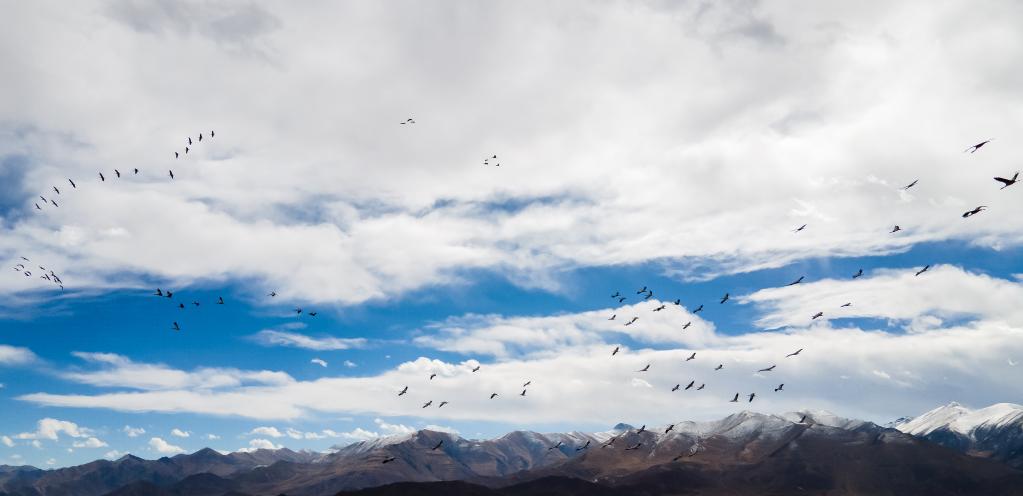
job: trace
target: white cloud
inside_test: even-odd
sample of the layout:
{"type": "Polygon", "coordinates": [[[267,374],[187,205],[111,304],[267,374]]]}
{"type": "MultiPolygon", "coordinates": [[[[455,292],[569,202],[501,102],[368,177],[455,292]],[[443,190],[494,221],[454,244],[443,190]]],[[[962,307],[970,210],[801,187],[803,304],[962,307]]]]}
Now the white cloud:
{"type": "Polygon", "coordinates": [[[50,458],[44,462],[48,465],[53,465],[57,463],[55,458],[50,458]]]}
{"type": "Polygon", "coordinates": [[[252,435],[259,435],[272,437],[277,438],[283,437],[283,434],[275,427],[264,426],[255,428],[247,434],[252,435]]]}
{"type": "Polygon", "coordinates": [[[71,445],[75,448],[95,448],[106,447],[109,445],[95,437],[90,437],[82,441],[76,441],[71,445]]]}
{"type": "MultiPolygon", "coordinates": [[[[38,359],[35,354],[27,348],[4,345],[0,344],[0,366],[11,366],[28,364],[33,362],[38,359]]],[[[0,388],[2,388],[3,384],[0,384],[0,388]]]]}
{"type": "Polygon", "coordinates": [[[314,364],[320,365],[322,367],[327,367],[327,362],[323,360],[318,358],[313,358],[310,362],[314,364]]]}
{"type": "Polygon", "coordinates": [[[342,350],[364,347],[367,341],[363,338],[344,338],[328,337],[316,338],[296,333],[276,330],[263,330],[252,336],[254,341],[265,346],[277,346],[292,347],[323,351],[334,350],[342,350]]]}
{"type": "Polygon", "coordinates": [[[104,454],[103,458],[110,460],[115,460],[127,454],[127,453],[116,450],[110,450],[104,454]]]}
{"type": "Polygon", "coordinates": [[[171,432],[172,435],[178,437],[182,438],[186,438],[190,437],[190,432],[181,430],[177,428],[173,428],[171,432]]]}
{"type": "Polygon", "coordinates": [[[113,386],[146,390],[193,388],[201,390],[248,385],[271,384],[283,384],[294,380],[287,374],[282,372],[264,371],[245,371],[228,368],[200,368],[190,372],[174,369],[161,364],[139,364],[119,355],[107,353],[93,353],[73,352],[75,356],[100,367],[100,370],[81,372],[66,372],[62,374],[65,379],[95,386],[113,386]]]}
{"type": "Polygon", "coordinates": [[[253,439],[249,441],[249,446],[247,447],[241,448],[237,451],[244,452],[249,452],[261,449],[267,449],[271,450],[280,449],[284,446],[274,444],[273,442],[266,439],[253,439]]]}
{"type": "Polygon", "coordinates": [[[12,439],[8,436],[4,436],[0,437],[0,443],[8,447],[13,447],[15,444],[12,439]]]}
{"type": "Polygon", "coordinates": [[[183,448],[173,445],[158,437],[152,437],[148,444],[151,450],[162,455],[171,455],[186,452],[183,448]]]}
{"type": "Polygon", "coordinates": [[[207,434],[205,437],[205,439],[212,440],[216,440],[220,439],[220,436],[213,434],[207,434]]]}
{"type": "Polygon", "coordinates": [[[343,363],[344,366],[348,368],[353,368],[357,367],[357,364],[356,363],[349,360],[345,360],[343,363]]]}
{"type": "Polygon", "coordinates": [[[137,428],[126,425],[121,429],[127,436],[132,438],[140,436],[146,432],[144,428],[137,428]]]}
{"type": "Polygon", "coordinates": [[[37,430],[33,432],[24,432],[14,436],[19,439],[44,439],[56,441],[61,433],[74,438],[83,438],[91,435],[92,431],[73,422],[60,420],[51,418],[45,418],[37,421],[37,430]]]}

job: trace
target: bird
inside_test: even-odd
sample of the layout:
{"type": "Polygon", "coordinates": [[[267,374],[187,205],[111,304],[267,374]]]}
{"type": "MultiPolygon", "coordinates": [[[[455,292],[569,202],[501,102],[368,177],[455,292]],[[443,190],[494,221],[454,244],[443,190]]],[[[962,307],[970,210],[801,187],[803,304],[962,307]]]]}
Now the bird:
{"type": "Polygon", "coordinates": [[[101,173],[99,173],[99,177],[101,178],[101,181],[105,182],[105,178],[103,174],[101,173]]]}
{"type": "Polygon", "coordinates": [[[51,199],[50,201],[55,207],[59,207],[59,206],[55,201],[51,199]]]}
{"type": "Polygon", "coordinates": [[[701,304],[692,312],[693,314],[701,312],[704,308],[705,307],[701,304]]]}
{"type": "Polygon", "coordinates": [[[139,169],[138,168],[134,168],[133,171],[133,172],[136,176],[139,172],[139,169]]]}
{"type": "Polygon", "coordinates": [[[399,124],[403,125],[408,124],[415,124],[415,123],[414,119],[410,117],[411,118],[405,119],[407,120],[399,123],[399,124]]]}
{"type": "Polygon", "coordinates": [[[609,321],[614,320],[615,320],[616,316],[616,314],[614,314],[609,318],[608,319],[609,321]]]}
{"type": "Polygon", "coordinates": [[[493,393],[490,395],[490,399],[494,399],[497,395],[498,397],[498,393],[493,393]]]}
{"type": "Polygon", "coordinates": [[[917,184],[918,180],[918,178],[907,185],[900,189],[905,190],[907,190],[911,188],[917,184]]]}
{"type": "Polygon", "coordinates": [[[971,153],[974,153],[992,140],[986,140],[984,141],[971,146],[964,150],[964,153],[968,151],[971,153]]]}
{"type": "Polygon", "coordinates": [[[679,306],[681,305],[681,300],[679,299],[675,299],[673,303],[674,305],[679,306]]]}
{"type": "Polygon", "coordinates": [[[189,150],[189,148],[187,147],[185,147],[185,154],[188,154],[189,150]]]}
{"type": "Polygon", "coordinates": [[[432,400],[427,401],[422,407],[424,409],[432,405],[432,400]]]}
{"type": "Polygon", "coordinates": [[[590,445],[591,444],[591,440],[587,440],[585,444],[582,446],[575,449],[577,452],[580,451],[587,449],[590,445]]]}
{"type": "Polygon", "coordinates": [[[436,451],[438,449],[443,445],[444,441],[442,438],[436,445],[431,448],[432,451],[436,451]]]}
{"type": "Polygon", "coordinates": [[[68,180],[71,185],[72,185],[73,189],[76,189],[76,185],[74,181],[69,178],[68,180]]]}
{"type": "Polygon", "coordinates": [[[654,308],[653,311],[656,312],[664,310],[667,307],[663,304],[658,307],[654,308]]]}
{"type": "Polygon", "coordinates": [[[616,291],[613,295],[609,296],[612,298],[617,298],[621,296],[620,293],[620,291],[616,291]]]}
{"type": "Polygon", "coordinates": [[[695,386],[695,380],[692,380],[684,389],[684,390],[688,390],[695,386]]]}
{"type": "Polygon", "coordinates": [[[738,402],[739,394],[740,393],[736,393],[732,400],[729,401],[731,402],[738,402]]]}
{"type": "Polygon", "coordinates": [[[852,305],[851,301],[846,303],[840,306],[841,307],[851,307],[852,305]]]}
{"type": "Polygon", "coordinates": [[[218,304],[222,305],[225,304],[223,299],[222,297],[218,297],[217,305],[218,304]]]}
{"type": "Polygon", "coordinates": [[[192,140],[189,136],[187,139],[188,141],[188,145],[192,145],[192,140]]]}
{"type": "Polygon", "coordinates": [[[617,345],[612,352],[611,356],[613,357],[614,356],[619,352],[620,349],[617,345]]]}
{"type": "Polygon", "coordinates": [[[768,372],[773,371],[773,370],[776,366],[777,365],[772,365],[772,366],[762,369],[760,369],[756,372],[768,372]]]}
{"type": "Polygon", "coordinates": [[[633,317],[630,321],[624,324],[625,326],[629,326],[636,322],[638,319],[638,317],[633,317]]]}
{"type": "Polygon", "coordinates": [[[967,218],[977,214],[986,209],[988,207],[983,205],[977,207],[962,214],[962,218],[967,218]]]}
{"type": "Polygon", "coordinates": [[[681,328],[684,330],[688,329],[691,325],[692,323],[693,322],[689,321],[681,328]]]}
{"type": "Polygon", "coordinates": [[[811,320],[815,320],[821,317],[823,317],[824,313],[821,311],[820,311],[813,315],[811,320]]]}
{"type": "Polygon", "coordinates": [[[748,402],[751,403],[755,397],[755,393],[750,393],[748,402]]]}
{"type": "Polygon", "coordinates": [[[802,424],[803,423],[806,421],[807,415],[803,414],[801,418],[798,423],[802,424]]]}
{"type": "Polygon", "coordinates": [[[168,290],[165,294],[166,297],[169,298],[173,298],[173,292],[172,292],[168,290]]]}
{"type": "Polygon", "coordinates": [[[273,297],[274,297],[278,294],[274,291],[272,291],[272,292],[268,294],[268,296],[273,297]]]}
{"type": "Polygon", "coordinates": [[[669,424],[669,425],[664,432],[664,434],[666,434],[674,429],[674,424],[669,424]]]}
{"type": "Polygon", "coordinates": [[[651,365],[649,364],[647,364],[644,368],[637,371],[638,372],[647,372],[649,369],[651,365]]]}
{"type": "Polygon", "coordinates": [[[433,380],[437,375],[436,373],[432,373],[429,377],[429,380],[433,380]]]}
{"type": "Polygon", "coordinates": [[[890,232],[890,234],[898,232],[902,230],[902,228],[898,225],[894,225],[894,226],[890,232]]]}
{"type": "Polygon", "coordinates": [[[215,134],[213,130],[211,130],[210,133],[211,138],[215,136],[215,134]]]}
{"type": "Polygon", "coordinates": [[[198,137],[198,141],[201,142],[202,140],[202,134],[200,133],[198,137]]]}
{"type": "Polygon", "coordinates": [[[782,391],[784,386],[784,383],[783,383],[773,390],[776,392],[782,391]]]}
{"type": "Polygon", "coordinates": [[[120,178],[121,176],[121,172],[120,174],[119,170],[116,169],[114,170],[117,178],[120,178]]]}
{"type": "Polygon", "coordinates": [[[192,304],[197,307],[200,306],[200,302],[198,301],[193,301],[192,304]]]}
{"type": "Polygon", "coordinates": [[[720,364],[713,370],[717,371],[722,369],[723,368],[723,364],[720,364]]]}
{"type": "Polygon", "coordinates": [[[644,298],[644,301],[648,300],[653,296],[653,292],[651,291],[649,292],[648,292],[644,298]]]}
{"type": "Polygon", "coordinates": [[[798,279],[788,284],[787,286],[791,286],[796,285],[802,282],[805,276],[800,276],[798,279]]]}
{"type": "Polygon", "coordinates": [[[925,272],[929,270],[930,266],[931,265],[926,265],[926,266],[917,272],[916,271],[915,276],[918,276],[925,272]]]}
{"type": "Polygon", "coordinates": [[[718,303],[722,304],[728,301],[730,297],[729,293],[725,293],[725,294],[718,303]]]}
{"type": "Polygon", "coordinates": [[[175,159],[179,158],[179,154],[176,150],[174,153],[175,159]]]}
{"type": "Polygon", "coordinates": [[[637,432],[637,434],[640,434],[646,430],[646,428],[645,424],[641,426],[641,427],[637,432]]]}
{"type": "Polygon", "coordinates": [[[479,371],[481,367],[480,365],[478,365],[474,368],[470,371],[474,373],[479,371]]]}
{"type": "Polygon", "coordinates": [[[312,311],[314,312],[309,312],[306,314],[312,317],[313,317],[317,316],[318,312],[312,311]]]}
{"type": "Polygon", "coordinates": [[[439,409],[450,402],[444,401],[442,401],[438,406],[439,409]]]}
{"type": "Polygon", "coordinates": [[[60,194],[60,190],[55,186],[53,186],[53,190],[59,195],[60,194]]]}
{"type": "Polygon", "coordinates": [[[642,294],[647,292],[647,286],[643,286],[643,288],[637,291],[636,294],[642,294]]]}
{"type": "Polygon", "coordinates": [[[637,450],[644,444],[640,442],[632,446],[628,447],[625,449],[626,451],[633,450],[637,450]]]}
{"type": "Polygon", "coordinates": [[[1008,179],[1000,177],[994,177],[994,180],[1003,183],[1003,187],[999,189],[1004,189],[1017,183],[1020,172],[1017,171],[1012,177],[1011,179],[1008,179]]]}
{"type": "Polygon", "coordinates": [[[796,351],[787,355],[786,354],[786,358],[799,355],[803,350],[803,348],[801,348],[796,351]]]}
{"type": "Polygon", "coordinates": [[[524,388],[520,394],[520,396],[526,396],[526,394],[527,390],[525,389],[524,388]]]}
{"type": "Polygon", "coordinates": [[[35,207],[37,210],[41,210],[41,208],[38,203],[34,203],[35,207]]]}
{"type": "Polygon", "coordinates": [[[625,297],[620,297],[618,300],[619,304],[620,303],[624,302],[627,298],[625,297]]]}
{"type": "Polygon", "coordinates": [[[806,228],[808,224],[804,224],[792,231],[795,232],[800,232],[806,228]]]}
{"type": "Polygon", "coordinates": [[[179,307],[180,309],[184,309],[185,307],[184,303],[179,303],[179,307]]]}
{"type": "Polygon", "coordinates": [[[671,390],[673,392],[677,391],[681,386],[680,384],[676,384],[671,390]]]}
{"type": "Polygon", "coordinates": [[[863,268],[859,269],[857,273],[856,273],[851,277],[854,279],[862,276],[863,274],[863,268]]]}
{"type": "Polygon", "coordinates": [[[693,352],[689,357],[685,359],[685,361],[689,361],[694,360],[696,356],[696,352],[693,352]]]}
{"type": "Polygon", "coordinates": [[[396,460],[396,457],[392,456],[388,457],[387,457],[382,460],[382,464],[386,464],[392,462],[396,460]]]}
{"type": "Polygon", "coordinates": [[[303,310],[300,308],[297,307],[292,310],[297,314],[301,314],[303,310]]]}
{"type": "Polygon", "coordinates": [[[603,448],[611,447],[614,443],[617,440],[618,436],[615,436],[611,438],[600,447],[603,448]]]}
{"type": "Polygon", "coordinates": [[[408,386],[405,386],[398,394],[398,396],[401,396],[406,394],[408,390],[408,386]]]}
{"type": "Polygon", "coordinates": [[[551,451],[560,447],[563,445],[563,441],[558,441],[558,443],[552,446],[548,447],[548,451],[551,451]]]}
{"type": "Polygon", "coordinates": [[[702,384],[696,389],[697,391],[702,390],[704,389],[705,385],[704,383],[700,383],[702,384]]]}
{"type": "Polygon", "coordinates": [[[169,170],[169,177],[172,179],[174,179],[174,174],[172,170],[169,170]]]}
{"type": "Polygon", "coordinates": [[[173,329],[173,330],[178,331],[180,331],[181,330],[179,325],[176,321],[172,323],[173,329]]]}
{"type": "Polygon", "coordinates": [[[531,385],[531,380],[526,382],[522,385],[522,387],[526,387],[530,385],[531,385]]]}
{"type": "Polygon", "coordinates": [[[163,293],[160,288],[157,288],[155,293],[153,293],[157,296],[163,296],[163,293]]]}

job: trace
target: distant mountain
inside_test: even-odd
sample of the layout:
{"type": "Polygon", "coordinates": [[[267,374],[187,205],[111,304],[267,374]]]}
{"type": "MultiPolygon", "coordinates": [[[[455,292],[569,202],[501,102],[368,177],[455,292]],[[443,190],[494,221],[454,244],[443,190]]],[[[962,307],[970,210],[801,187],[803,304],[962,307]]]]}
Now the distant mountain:
{"type": "MultiPolygon", "coordinates": [[[[223,454],[207,449],[190,454],[148,461],[131,456],[56,470],[40,470],[33,467],[0,467],[0,496],[186,496],[263,495],[316,496],[337,494],[478,496],[699,494],[704,495],[809,494],[848,495],[857,494],[1006,495],[1023,493],[1023,473],[1002,463],[965,454],[903,432],[818,411],[772,415],[743,412],[712,422],[686,422],[642,430],[622,424],[607,432],[554,434],[517,431],[492,440],[468,440],[453,434],[424,430],[405,435],[354,443],[327,454],[278,450],[223,454]]],[[[933,434],[945,426],[975,434],[1012,424],[1008,414],[973,423],[961,412],[946,411],[922,416],[899,427],[933,434]]]]}
{"type": "Polygon", "coordinates": [[[976,457],[992,458],[1016,468],[1023,468],[1023,405],[1001,403],[977,410],[973,410],[954,402],[935,409],[897,427],[901,431],[957,450],[976,457]]]}

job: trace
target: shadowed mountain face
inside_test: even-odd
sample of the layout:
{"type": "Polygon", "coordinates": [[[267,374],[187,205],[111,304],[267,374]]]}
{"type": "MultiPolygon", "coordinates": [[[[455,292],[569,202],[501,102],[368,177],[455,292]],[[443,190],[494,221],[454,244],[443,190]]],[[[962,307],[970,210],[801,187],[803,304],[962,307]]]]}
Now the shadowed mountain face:
{"type": "Polygon", "coordinates": [[[742,412],[714,422],[688,422],[641,431],[624,425],[605,433],[541,434],[517,431],[493,440],[466,440],[455,435],[424,430],[413,434],[352,444],[327,455],[278,450],[225,455],[209,450],[151,461],[131,457],[51,471],[8,467],[0,468],[0,495],[65,496],[137,495],[178,496],[265,495],[313,496],[340,494],[381,495],[565,495],[670,494],[735,495],[773,494],[882,495],[1023,494],[1023,472],[991,460],[981,459],[875,424],[836,417],[822,412],[776,416],[742,412]]]}
{"type": "Polygon", "coordinates": [[[972,410],[956,403],[951,403],[928,412],[897,427],[900,431],[958,450],[975,457],[989,458],[1003,462],[1017,469],[1023,469],[1023,406],[1005,403],[996,404],[979,410],[972,410]]]}

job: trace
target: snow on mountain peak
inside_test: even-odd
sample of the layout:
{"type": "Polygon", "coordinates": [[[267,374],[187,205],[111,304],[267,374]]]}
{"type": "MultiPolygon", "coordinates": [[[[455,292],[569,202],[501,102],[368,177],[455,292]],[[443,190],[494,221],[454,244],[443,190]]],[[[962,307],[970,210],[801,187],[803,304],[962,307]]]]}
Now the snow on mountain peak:
{"type": "Polygon", "coordinates": [[[1023,426],[1023,406],[1009,403],[1000,403],[976,410],[972,410],[956,402],[953,402],[925,413],[916,418],[897,427],[898,430],[911,435],[923,436],[940,429],[944,429],[970,437],[979,427],[1000,427],[1014,423],[1019,423],[1023,426]]]}

